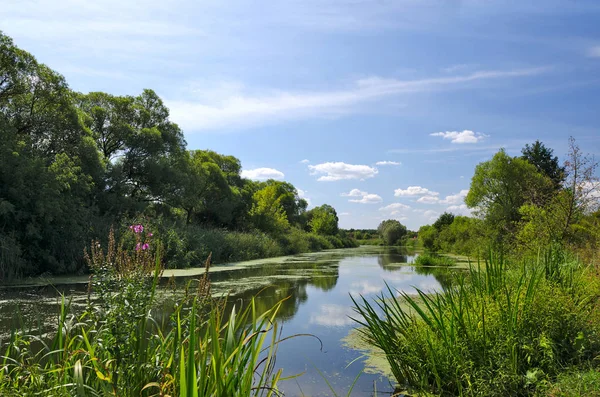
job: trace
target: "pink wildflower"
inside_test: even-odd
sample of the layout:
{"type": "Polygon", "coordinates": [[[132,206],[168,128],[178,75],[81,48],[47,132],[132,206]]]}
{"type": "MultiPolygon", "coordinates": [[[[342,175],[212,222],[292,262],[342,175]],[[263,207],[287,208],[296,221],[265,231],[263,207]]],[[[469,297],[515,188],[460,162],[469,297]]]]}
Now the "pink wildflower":
{"type": "Polygon", "coordinates": [[[149,237],[152,237],[153,235],[154,234],[150,232],[146,235],[149,237]]]}
{"type": "Polygon", "coordinates": [[[137,251],[138,251],[142,248],[142,244],[141,243],[137,243],[135,249],[137,251]]]}
{"type": "Polygon", "coordinates": [[[143,232],[144,228],[143,225],[139,224],[135,225],[130,226],[130,229],[132,229],[134,233],[138,234],[142,232],[143,232]]]}
{"type": "Polygon", "coordinates": [[[143,244],[141,249],[143,250],[147,250],[149,248],[149,244],[145,243],[143,244]]]}

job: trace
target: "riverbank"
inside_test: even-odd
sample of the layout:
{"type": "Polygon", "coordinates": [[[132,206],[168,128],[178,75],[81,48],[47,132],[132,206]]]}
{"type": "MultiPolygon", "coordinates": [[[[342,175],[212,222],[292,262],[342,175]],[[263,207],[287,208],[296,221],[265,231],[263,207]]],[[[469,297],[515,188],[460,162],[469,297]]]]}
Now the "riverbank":
{"type": "MultiPolygon", "coordinates": [[[[284,368],[283,376],[305,373],[301,377],[279,384],[280,390],[291,396],[300,395],[299,386],[305,395],[324,396],[332,394],[318,368],[332,385],[338,395],[346,395],[354,380],[363,368],[362,360],[355,361],[361,352],[346,347],[341,340],[356,326],[348,316],[352,313],[349,293],[373,297],[385,287],[384,279],[395,288],[409,292],[416,286],[430,290],[440,290],[443,279],[436,273],[420,273],[410,263],[416,254],[397,248],[373,247],[359,247],[350,249],[339,249],[236,263],[216,265],[211,270],[211,294],[218,297],[227,295],[230,306],[245,307],[251,303],[253,296],[258,315],[283,300],[275,321],[284,327],[282,337],[308,333],[315,335],[323,342],[322,347],[317,339],[310,337],[293,338],[279,344],[278,367],[284,368]]],[[[56,328],[59,293],[65,293],[67,300],[72,299],[72,309],[78,313],[86,309],[87,284],[74,288],[56,289],[52,287],[17,290],[0,290],[0,336],[10,337],[10,320],[17,311],[35,329],[39,324],[47,325],[45,332],[51,336],[56,328]],[[2,322],[6,325],[2,331],[2,322]]],[[[173,269],[165,271],[183,276],[176,282],[178,289],[175,293],[170,287],[160,289],[158,296],[160,302],[167,298],[153,314],[159,323],[172,316],[170,302],[185,294],[185,286],[189,280],[198,279],[197,276],[188,277],[195,269],[173,269]]],[[[388,379],[382,373],[365,373],[360,376],[352,395],[370,395],[376,382],[377,393],[390,392],[388,379]]],[[[423,269],[418,270],[453,272],[451,269],[423,269]]]]}

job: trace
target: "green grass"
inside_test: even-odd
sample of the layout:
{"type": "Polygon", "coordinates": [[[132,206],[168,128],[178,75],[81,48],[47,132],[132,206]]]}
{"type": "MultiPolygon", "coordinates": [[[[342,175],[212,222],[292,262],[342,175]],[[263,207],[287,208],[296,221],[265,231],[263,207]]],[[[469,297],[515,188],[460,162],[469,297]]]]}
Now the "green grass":
{"type": "Polygon", "coordinates": [[[282,301],[265,311],[259,311],[253,299],[246,308],[236,304],[229,313],[224,311],[225,303],[211,299],[208,272],[193,285],[189,284],[184,297],[173,305],[170,318],[153,318],[152,313],[157,312],[156,290],[162,270],[162,261],[158,251],[126,251],[116,244],[111,232],[108,250],[104,251],[95,244],[86,258],[94,274],[89,286],[96,297],[81,314],[76,314],[67,300],[62,299],[55,332],[51,336],[25,327],[13,330],[9,341],[0,341],[0,396],[115,396],[124,397],[175,396],[188,397],[211,396],[225,397],[270,396],[277,394],[277,384],[281,379],[281,371],[275,369],[275,359],[279,342],[279,329],[275,320],[282,301]]]}
{"type": "Polygon", "coordinates": [[[456,264],[456,261],[450,257],[437,254],[429,253],[422,253],[417,256],[412,264],[419,266],[451,266],[456,264]]]}
{"type": "MultiPolygon", "coordinates": [[[[453,286],[431,296],[417,289],[419,300],[401,292],[401,298],[409,304],[408,308],[397,299],[389,299],[383,296],[372,302],[362,298],[354,301],[361,330],[366,341],[381,349],[385,354],[398,385],[417,391],[440,395],[489,396],[521,396],[539,393],[566,371],[598,365],[600,353],[600,281],[589,269],[561,252],[551,251],[537,260],[511,264],[500,257],[490,255],[484,270],[472,266],[467,276],[458,279],[453,286]]],[[[388,289],[389,296],[396,296],[398,292],[388,289]]]]}
{"type": "Polygon", "coordinates": [[[203,262],[210,254],[214,263],[226,263],[258,259],[309,252],[321,251],[326,249],[354,247],[358,246],[355,240],[336,236],[324,236],[293,228],[275,236],[256,231],[252,232],[238,232],[221,229],[188,226],[184,229],[169,228],[162,233],[165,246],[165,258],[169,268],[181,268],[196,267],[203,262]]]}
{"type": "Polygon", "coordinates": [[[590,369],[585,371],[569,372],[559,375],[555,383],[549,385],[548,389],[544,391],[544,394],[554,397],[577,397],[581,396],[592,397],[600,397],[600,369],[590,369]]]}

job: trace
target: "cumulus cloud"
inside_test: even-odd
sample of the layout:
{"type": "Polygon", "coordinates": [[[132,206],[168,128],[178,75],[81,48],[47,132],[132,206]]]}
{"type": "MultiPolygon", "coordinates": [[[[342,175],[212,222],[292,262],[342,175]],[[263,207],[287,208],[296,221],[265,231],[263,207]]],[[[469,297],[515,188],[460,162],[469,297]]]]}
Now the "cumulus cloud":
{"type": "Polygon", "coordinates": [[[375,163],[377,164],[375,165],[380,166],[398,166],[402,164],[400,162],[390,161],[379,161],[375,163]]]}
{"type": "Polygon", "coordinates": [[[452,195],[447,195],[445,199],[440,201],[440,203],[445,204],[454,205],[463,203],[465,198],[469,191],[468,189],[463,189],[465,190],[461,190],[459,193],[452,195]]]}
{"type": "Polygon", "coordinates": [[[358,189],[352,189],[350,192],[341,194],[342,197],[363,197],[361,196],[368,194],[365,192],[361,191],[358,189]]]}
{"type": "Polygon", "coordinates": [[[440,200],[438,197],[434,196],[422,196],[424,197],[420,197],[417,201],[418,203],[433,204],[440,202],[440,200]]]}
{"type": "Polygon", "coordinates": [[[271,168],[258,168],[250,170],[244,170],[240,173],[242,177],[254,180],[281,179],[285,178],[284,177],[284,173],[275,169],[271,168]]]}
{"type": "Polygon", "coordinates": [[[435,211],[431,210],[426,210],[428,211],[424,211],[423,214],[429,221],[433,221],[436,220],[439,215],[439,213],[435,211]]]}
{"type": "Polygon", "coordinates": [[[374,177],[378,172],[377,168],[372,167],[365,165],[355,165],[342,162],[328,162],[320,164],[308,166],[312,175],[322,175],[316,180],[321,181],[332,181],[356,179],[361,180],[374,177]]]}
{"type": "Polygon", "coordinates": [[[469,130],[465,130],[460,132],[456,131],[438,132],[430,134],[432,136],[441,137],[445,139],[451,140],[451,143],[462,144],[473,143],[477,143],[483,140],[489,136],[478,132],[474,132],[469,130]]]}
{"type": "Polygon", "coordinates": [[[423,196],[425,195],[432,196],[438,196],[439,194],[438,192],[430,191],[429,189],[419,186],[410,186],[406,189],[396,189],[394,195],[397,197],[423,196]]]}
{"type": "Polygon", "coordinates": [[[355,199],[350,199],[349,202],[365,204],[374,204],[382,201],[382,199],[379,195],[375,194],[371,194],[367,192],[361,191],[358,189],[353,189],[347,193],[342,193],[341,196],[346,197],[352,197],[355,199]]]}
{"type": "Polygon", "coordinates": [[[304,159],[300,161],[301,162],[299,163],[306,164],[310,163],[310,160],[306,159],[304,159]]]}
{"type": "Polygon", "coordinates": [[[456,194],[446,196],[444,199],[440,199],[439,197],[431,195],[421,197],[416,201],[420,203],[431,204],[445,204],[454,205],[463,203],[465,198],[469,191],[465,189],[456,194]]]}
{"type": "Polygon", "coordinates": [[[452,213],[456,215],[470,216],[472,213],[471,209],[470,209],[465,205],[467,204],[463,204],[459,205],[453,205],[446,208],[446,211],[452,213]]]}
{"type": "Polygon", "coordinates": [[[386,206],[379,208],[380,211],[396,211],[410,209],[410,206],[400,203],[393,203],[386,206]]]}

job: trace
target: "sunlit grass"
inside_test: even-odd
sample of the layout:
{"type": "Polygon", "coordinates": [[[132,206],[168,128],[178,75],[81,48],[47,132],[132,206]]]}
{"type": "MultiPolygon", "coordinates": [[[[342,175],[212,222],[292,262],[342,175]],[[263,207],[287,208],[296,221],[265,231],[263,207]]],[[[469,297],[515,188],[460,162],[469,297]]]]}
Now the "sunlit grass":
{"type": "Polygon", "coordinates": [[[597,359],[600,354],[600,287],[598,279],[584,266],[559,252],[553,251],[534,261],[510,265],[503,258],[491,255],[484,270],[473,266],[467,276],[457,278],[454,286],[431,296],[417,289],[419,299],[388,288],[387,294],[374,301],[353,298],[364,338],[385,353],[393,374],[399,384],[420,391],[444,395],[527,395],[534,392],[567,368],[585,364],[598,364],[597,359]],[[401,299],[388,299],[399,294],[401,299]],[[408,308],[400,301],[408,302],[408,308]]]}

